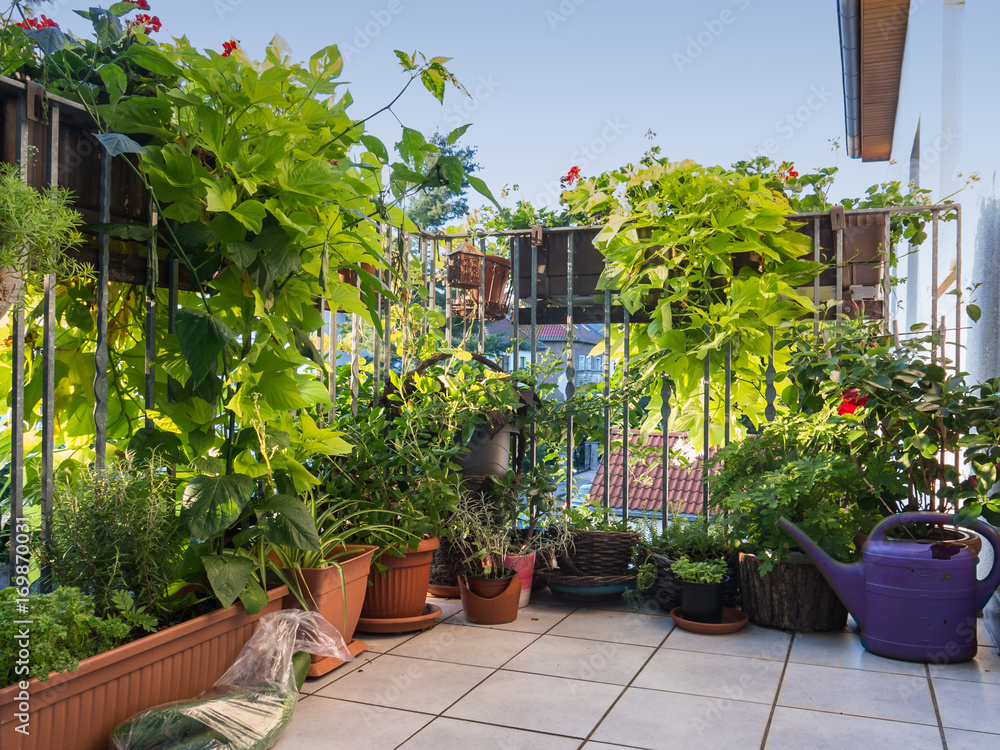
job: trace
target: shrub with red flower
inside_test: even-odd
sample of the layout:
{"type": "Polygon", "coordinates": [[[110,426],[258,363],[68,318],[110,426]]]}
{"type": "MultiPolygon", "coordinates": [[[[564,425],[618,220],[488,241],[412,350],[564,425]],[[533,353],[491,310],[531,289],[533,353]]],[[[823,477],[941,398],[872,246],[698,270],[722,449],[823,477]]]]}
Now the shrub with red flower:
{"type": "Polygon", "coordinates": [[[783,161],[778,169],[777,176],[783,181],[787,181],[791,179],[799,177],[799,172],[794,169],[794,163],[783,161]]]}
{"type": "Polygon", "coordinates": [[[230,56],[233,52],[237,50],[238,44],[238,40],[231,40],[223,43],[223,51],[221,56],[226,57],[230,56]]]}
{"type": "Polygon", "coordinates": [[[566,175],[561,178],[560,181],[563,187],[570,185],[581,178],[579,166],[573,166],[566,175]]]}
{"type": "Polygon", "coordinates": [[[46,28],[58,28],[58,24],[53,20],[48,18],[44,15],[41,15],[40,20],[33,18],[27,18],[24,22],[20,22],[15,25],[24,30],[38,30],[46,28]]]}
{"type": "Polygon", "coordinates": [[[858,389],[850,389],[843,394],[842,401],[838,409],[838,415],[854,414],[858,407],[862,407],[868,402],[868,395],[859,395],[858,389]]]}
{"type": "Polygon", "coordinates": [[[138,9],[145,10],[149,10],[150,6],[146,0],[125,0],[123,1],[135,5],[138,9]]]}
{"type": "Polygon", "coordinates": [[[161,31],[162,25],[158,16],[150,16],[147,14],[139,14],[129,22],[129,29],[132,30],[141,27],[145,34],[161,31]]]}

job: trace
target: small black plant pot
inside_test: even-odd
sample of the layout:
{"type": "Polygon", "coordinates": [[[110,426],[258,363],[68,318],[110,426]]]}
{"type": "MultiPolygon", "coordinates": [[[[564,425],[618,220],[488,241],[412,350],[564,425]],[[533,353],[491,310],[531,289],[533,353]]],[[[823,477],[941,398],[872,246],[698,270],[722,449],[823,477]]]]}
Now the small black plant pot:
{"type": "Polygon", "coordinates": [[[681,607],[684,619],[695,622],[708,623],[717,623],[721,622],[725,596],[726,582],[727,577],[721,583],[702,583],[682,582],[681,607]]]}

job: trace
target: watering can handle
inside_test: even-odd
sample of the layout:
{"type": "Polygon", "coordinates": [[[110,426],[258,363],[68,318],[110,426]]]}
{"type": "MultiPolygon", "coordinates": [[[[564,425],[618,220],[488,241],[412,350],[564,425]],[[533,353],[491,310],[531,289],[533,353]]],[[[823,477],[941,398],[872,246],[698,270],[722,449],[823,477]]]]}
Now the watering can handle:
{"type": "Polygon", "coordinates": [[[901,524],[916,523],[952,523],[954,519],[952,515],[944,513],[926,512],[909,512],[894,515],[882,520],[872,531],[869,538],[870,542],[883,541],[886,532],[890,527],[901,524]]]}
{"type": "Polygon", "coordinates": [[[989,542],[993,550],[993,566],[986,578],[976,583],[976,595],[978,608],[982,610],[1000,583],[1000,535],[994,527],[979,520],[969,523],[955,524],[974,530],[989,542]]]}

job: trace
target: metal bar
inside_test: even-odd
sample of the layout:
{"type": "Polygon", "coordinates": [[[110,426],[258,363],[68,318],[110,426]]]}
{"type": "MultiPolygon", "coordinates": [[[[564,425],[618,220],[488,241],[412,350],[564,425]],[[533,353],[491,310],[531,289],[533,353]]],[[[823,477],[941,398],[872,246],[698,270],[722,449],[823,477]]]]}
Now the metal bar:
{"type": "MultiPolygon", "coordinates": [[[[104,468],[107,443],[108,393],[109,389],[108,373],[109,359],[107,334],[108,336],[109,271],[110,236],[105,233],[99,233],[99,240],[97,270],[97,337],[94,357],[95,367],[94,389],[95,459],[95,468],[100,469],[104,468]]],[[[100,222],[110,223],[110,202],[111,156],[102,146],[101,157],[100,198],[100,222]]]]}
{"type": "Polygon", "coordinates": [[[575,394],[576,389],[575,346],[575,340],[573,322],[573,299],[574,247],[575,233],[570,233],[568,237],[567,270],[567,301],[565,330],[566,334],[566,357],[567,361],[566,376],[567,381],[565,392],[567,407],[566,411],[567,429],[566,493],[567,500],[571,503],[573,498],[573,454],[574,446],[573,431],[574,423],[571,400],[575,394]]]}
{"type": "MultiPolygon", "coordinates": [[[[384,297],[382,302],[383,306],[383,338],[384,376],[376,382],[377,392],[380,396],[383,382],[388,379],[392,361],[391,340],[391,326],[392,322],[391,303],[389,297],[384,297]]],[[[393,229],[390,225],[386,225],[386,255],[385,284],[391,291],[393,276],[393,257],[392,234],[393,229]]]]}
{"type": "MultiPolygon", "coordinates": [[[[427,266],[428,242],[421,234],[418,238],[418,248],[421,273],[421,286],[428,292],[428,300],[425,307],[429,310],[433,310],[433,299],[431,295],[431,290],[428,284],[428,271],[427,266]]],[[[426,316],[424,316],[421,323],[421,334],[426,335],[428,331],[428,321],[426,316]]]]}
{"type": "MultiPolygon", "coordinates": [[[[359,406],[360,372],[360,359],[362,322],[359,314],[352,312],[351,319],[351,370],[350,379],[351,401],[351,414],[357,417],[359,406]]],[[[355,286],[360,289],[360,274],[355,274],[355,286]]]]}
{"type": "MultiPolygon", "coordinates": [[[[960,205],[956,205],[956,260],[955,273],[956,295],[955,321],[954,326],[955,332],[954,353],[954,371],[956,378],[961,371],[961,345],[963,325],[962,310],[963,289],[962,272],[962,213],[960,205]]],[[[960,458],[961,450],[954,450],[954,466],[957,474],[961,471],[960,458]]]]}
{"type": "Polygon", "coordinates": [[[731,408],[732,386],[732,342],[727,340],[725,351],[725,388],[724,421],[724,440],[726,446],[731,442],[731,408]]]}
{"type": "Polygon", "coordinates": [[[630,403],[628,397],[628,372],[630,356],[630,324],[628,308],[625,308],[625,313],[623,335],[623,346],[624,344],[622,383],[625,396],[622,410],[623,424],[622,434],[623,438],[622,457],[623,462],[622,491],[622,509],[628,508],[630,497],[630,403]]]}
{"type": "Polygon", "coordinates": [[[662,458],[662,495],[661,518],[661,532],[666,530],[670,502],[670,458],[669,454],[670,442],[670,416],[671,412],[670,401],[671,390],[668,377],[664,373],[661,377],[661,426],[663,439],[662,458]]]}
{"type": "Polygon", "coordinates": [[[888,333],[890,329],[889,324],[893,316],[893,311],[890,304],[892,293],[891,277],[892,269],[891,256],[892,252],[891,241],[891,236],[890,215],[886,214],[884,218],[883,251],[883,332],[888,333]]]}
{"type": "Polygon", "coordinates": [[[769,423],[774,421],[776,414],[775,401],[776,397],[775,378],[776,374],[774,353],[775,349],[775,326],[769,327],[770,343],[770,349],[766,374],[766,383],[765,396],[766,400],[765,417],[769,423]]]}
{"type": "MultiPolygon", "coordinates": [[[[531,297],[530,302],[531,319],[530,324],[530,361],[533,374],[537,365],[537,282],[538,246],[532,241],[531,246],[531,260],[530,271],[531,275],[530,290],[531,297]]],[[[529,455],[530,467],[534,469],[537,464],[537,427],[533,414],[530,426],[530,451],[529,455]]]]}
{"type": "MultiPolygon", "coordinates": [[[[47,546],[51,539],[51,524],[54,495],[55,390],[56,330],[56,275],[50,274],[44,279],[42,374],[43,381],[42,396],[42,436],[40,481],[41,503],[41,529],[43,544],[47,546]]],[[[58,186],[59,178],[59,163],[61,106],[52,102],[49,111],[48,144],[48,183],[50,187],[58,186]]],[[[43,592],[52,591],[51,567],[46,563],[42,568],[40,585],[43,592]]]]}
{"type": "Polygon", "coordinates": [[[477,306],[478,338],[478,344],[477,349],[479,354],[484,354],[485,350],[485,320],[486,290],[486,237],[480,238],[480,248],[481,252],[480,261],[480,275],[479,298],[477,306]]]}
{"type": "MultiPolygon", "coordinates": [[[[703,466],[707,466],[709,457],[710,439],[711,379],[711,356],[710,351],[706,351],[704,363],[703,390],[703,466]]],[[[708,516],[709,494],[707,472],[703,470],[702,483],[703,505],[703,515],[708,516]]],[[[711,335],[709,325],[704,325],[704,332],[706,342],[710,340],[711,335]]]]}
{"type": "MultiPolygon", "coordinates": [[[[935,210],[932,214],[932,257],[931,280],[931,314],[932,338],[938,333],[938,291],[939,275],[938,271],[939,257],[939,213],[935,210]]],[[[935,346],[932,350],[932,363],[936,363],[937,359],[937,351],[935,346]]]]}
{"type": "MultiPolygon", "coordinates": [[[[377,334],[377,327],[373,327],[373,360],[374,394],[378,394],[381,381],[381,340],[377,334]]],[[[388,229],[385,225],[379,224],[376,228],[379,239],[379,245],[383,250],[383,260],[387,265],[388,261],[384,253],[385,247],[385,241],[382,236],[384,232],[388,233],[388,229]]],[[[376,320],[381,314],[383,302],[383,297],[380,293],[376,295],[376,307],[375,314],[376,320]]],[[[384,277],[384,269],[379,269],[377,275],[380,280],[384,277]]],[[[376,401],[379,395],[374,395],[376,401]]]]}
{"type": "MultiPolygon", "coordinates": [[[[820,276],[818,273],[813,282],[813,301],[816,309],[814,313],[814,335],[818,334],[821,317],[820,304],[820,276]]],[[[813,220],[813,256],[814,262],[821,263],[820,223],[820,219],[817,215],[813,220]]]]}
{"type": "Polygon", "coordinates": [[[834,298],[836,305],[836,316],[839,321],[844,317],[843,303],[843,284],[844,262],[844,229],[836,229],[836,262],[834,298]]]}
{"type": "MultiPolygon", "coordinates": [[[[328,392],[331,402],[331,406],[328,417],[328,424],[333,424],[337,418],[337,392],[339,332],[338,327],[338,310],[332,308],[327,300],[326,305],[329,316],[327,342],[328,392]]],[[[355,273],[356,279],[361,274],[355,273]]]]}
{"type": "MultiPolygon", "coordinates": [[[[168,308],[167,329],[169,334],[176,334],[176,318],[179,301],[179,261],[175,258],[171,258],[168,263],[168,308]]],[[[167,377],[167,397],[168,403],[173,403],[175,399],[173,391],[173,378],[167,377]]]]}
{"type": "Polygon", "coordinates": [[[511,265],[512,305],[511,321],[512,325],[512,353],[511,372],[520,369],[520,328],[519,324],[520,284],[520,256],[522,241],[522,236],[518,235],[511,243],[511,265]]]}
{"type": "Polygon", "coordinates": [[[156,340],[157,288],[155,275],[159,268],[156,226],[158,221],[154,203],[150,199],[149,208],[149,224],[153,230],[147,243],[147,280],[145,294],[145,355],[144,359],[145,371],[144,391],[145,424],[149,429],[155,425],[149,413],[155,408],[156,376],[153,364],[156,356],[156,340]]]}
{"type": "Polygon", "coordinates": [[[452,239],[445,239],[445,256],[444,260],[445,276],[444,290],[445,300],[446,338],[446,346],[450,348],[453,344],[452,330],[453,326],[453,310],[450,280],[450,270],[451,256],[453,249],[452,239]]]}
{"type": "Polygon", "coordinates": [[[610,402],[611,364],[611,290],[605,290],[604,297],[604,322],[605,344],[604,379],[604,450],[603,461],[604,465],[603,484],[602,506],[608,509],[610,500],[611,411],[610,402]]]}

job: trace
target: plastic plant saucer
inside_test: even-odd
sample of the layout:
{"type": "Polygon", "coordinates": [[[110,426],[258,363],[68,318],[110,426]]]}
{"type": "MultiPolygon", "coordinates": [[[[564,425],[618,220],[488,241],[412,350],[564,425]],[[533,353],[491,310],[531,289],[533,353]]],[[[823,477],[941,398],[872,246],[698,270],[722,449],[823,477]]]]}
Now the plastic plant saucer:
{"type": "Polygon", "coordinates": [[[679,606],[671,610],[670,615],[678,627],[691,632],[706,634],[726,634],[736,632],[745,626],[748,621],[748,614],[732,607],[724,607],[721,623],[707,623],[691,621],[684,619],[682,610],[679,606]]]}
{"type": "Polygon", "coordinates": [[[425,604],[423,613],[419,616],[406,618],[360,618],[357,627],[358,631],[373,633],[401,633],[428,629],[434,625],[436,618],[442,614],[441,608],[432,604],[425,604]]]}
{"type": "Polygon", "coordinates": [[[433,596],[440,598],[453,599],[460,599],[460,589],[458,585],[451,586],[449,585],[442,585],[432,584],[428,586],[428,593],[433,596]]]}

